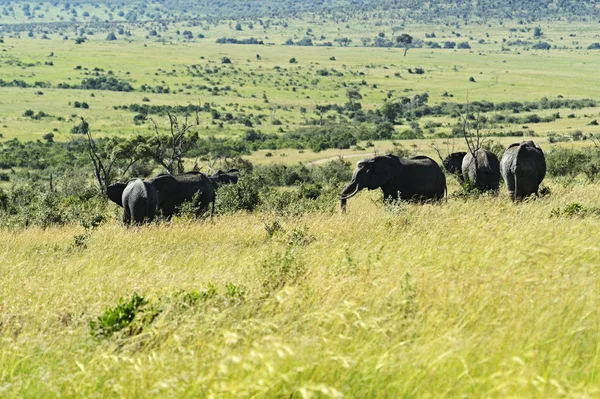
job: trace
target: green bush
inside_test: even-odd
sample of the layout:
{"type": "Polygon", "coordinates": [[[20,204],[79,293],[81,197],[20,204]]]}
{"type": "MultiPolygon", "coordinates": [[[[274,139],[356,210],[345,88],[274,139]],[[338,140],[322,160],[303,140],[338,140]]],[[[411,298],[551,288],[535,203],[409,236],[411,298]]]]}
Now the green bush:
{"type": "Polygon", "coordinates": [[[116,307],[107,309],[105,311],[102,315],[97,318],[97,321],[91,321],[89,327],[91,335],[97,338],[107,338],[111,336],[115,333],[122,330],[130,325],[138,312],[138,310],[145,302],[144,297],[140,296],[136,293],[134,293],[129,301],[125,302],[121,297],[116,307]]]}
{"type": "Polygon", "coordinates": [[[585,167],[591,160],[590,153],[579,150],[559,147],[555,147],[550,151],[546,155],[547,172],[549,176],[568,176],[572,178],[584,172],[585,167]]]}

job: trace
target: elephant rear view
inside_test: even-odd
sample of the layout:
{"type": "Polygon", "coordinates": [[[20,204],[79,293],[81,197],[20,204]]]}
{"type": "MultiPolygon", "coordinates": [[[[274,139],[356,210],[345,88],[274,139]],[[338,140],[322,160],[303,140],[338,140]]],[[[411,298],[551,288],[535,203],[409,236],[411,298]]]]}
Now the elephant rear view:
{"type": "Polygon", "coordinates": [[[470,181],[473,187],[483,191],[492,190],[498,190],[501,176],[500,169],[500,163],[496,155],[489,151],[480,149],[475,151],[475,157],[469,152],[464,156],[462,164],[462,173],[465,181],[470,181]]]}
{"type": "Polygon", "coordinates": [[[351,181],[344,189],[340,196],[342,210],[345,210],[346,201],[365,188],[372,190],[381,188],[384,195],[384,200],[394,200],[399,198],[403,200],[421,202],[428,200],[438,200],[443,199],[446,189],[446,181],[444,173],[437,163],[429,157],[421,156],[410,158],[399,158],[393,155],[378,156],[358,162],[351,181]]]}
{"type": "Polygon", "coordinates": [[[508,147],[503,156],[501,162],[501,173],[513,201],[521,200],[533,194],[538,195],[539,186],[545,177],[546,169],[546,164],[544,155],[542,149],[536,144],[532,140],[520,143],[515,143],[508,147]]]}
{"type": "Polygon", "coordinates": [[[125,183],[117,183],[112,185],[107,188],[107,196],[114,202],[123,207],[123,223],[127,225],[131,224],[140,225],[148,221],[152,221],[155,216],[158,203],[158,196],[157,191],[154,185],[139,179],[135,179],[125,183]]]}

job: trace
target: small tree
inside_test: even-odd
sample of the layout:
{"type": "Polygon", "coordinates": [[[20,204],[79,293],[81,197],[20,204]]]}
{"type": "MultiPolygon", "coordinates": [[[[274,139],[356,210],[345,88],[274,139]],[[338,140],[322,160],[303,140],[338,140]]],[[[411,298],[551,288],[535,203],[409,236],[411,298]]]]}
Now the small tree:
{"type": "Polygon", "coordinates": [[[107,35],[106,40],[109,41],[113,41],[117,40],[117,38],[114,32],[111,32],[107,35]]]}
{"type": "Polygon", "coordinates": [[[168,112],[167,113],[170,125],[169,134],[160,134],[158,126],[154,120],[150,119],[155,132],[155,137],[154,142],[155,148],[153,156],[155,161],[165,168],[168,174],[179,173],[185,172],[183,161],[184,155],[198,140],[198,133],[190,134],[190,129],[196,127],[200,124],[199,115],[195,115],[195,124],[189,124],[187,115],[181,124],[177,117],[168,112]]]}
{"type": "Polygon", "coordinates": [[[478,161],[478,154],[485,142],[485,138],[482,131],[484,127],[485,119],[478,110],[475,116],[472,112],[469,103],[467,101],[464,111],[459,114],[459,128],[468,147],[468,151],[471,155],[474,163],[474,170],[479,174],[478,161]]]}
{"type": "Polygon", "coordinates": [[[134,164],[143,159],[147,159],[150,155],[150,151],[145,138],[141,136],[137,136],[132,139],[123,139],[115,137],[105,141],[102,145],[98,145],[92,134],[88,124],[82,116],[81,118],[80,131],[87,136],[87,150],[93,165],[96,178],[101,189],[105,192],[117,174],[125,175],[134,164]]]}
{"type": "Polygon", "coordinates": [[[404,52],[404,56],[406,56],[408,50],[412,44],[413,40],[412,36],[409,35],[404,33],[396,38],[396,42],[399,44],[403,45],[405,50],[404,52]]]}

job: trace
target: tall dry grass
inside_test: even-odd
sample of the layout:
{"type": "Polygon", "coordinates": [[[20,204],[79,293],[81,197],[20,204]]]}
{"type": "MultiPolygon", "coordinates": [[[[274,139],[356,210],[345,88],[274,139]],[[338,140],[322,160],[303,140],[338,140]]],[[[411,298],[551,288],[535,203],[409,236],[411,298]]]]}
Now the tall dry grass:
{"type": "Polygon", "coordinates": [[[112,222],[94,231],[84,246],[75,246],[73,236],[82,233],[79,227],[42,230],[2,231],[0,242],[0,397],[409,397],[598,397],[600,393],[600,249],[600,216],[549,217],[552,210],[576,202],[589,206],[599,205],[600,185],[561,185],[553,183],[552,196],[513,206],[504,195],[468,200],[451,199],[443,205],[403,205],[386,209],[373,201],[380,193],[365,193],[348,204],[348,214],[308,214],[290,219],[266,214],[243,214],[215,218],[212,222],[179,223],[128,230],[112,222]],[[174,301],[163,303],[161,313],[136,334],[97,339],[90,335],[88,323],[135,291],[149,300],[171,297],[179,290],[203,290],[216,286],[217,297],[200,306],[183,308],[174,301]],[[270,237],[264,229],[277,221],[282,227],[270,237]],[[227,296],[228,283],[236,284],[238,294],[227,296]]]}

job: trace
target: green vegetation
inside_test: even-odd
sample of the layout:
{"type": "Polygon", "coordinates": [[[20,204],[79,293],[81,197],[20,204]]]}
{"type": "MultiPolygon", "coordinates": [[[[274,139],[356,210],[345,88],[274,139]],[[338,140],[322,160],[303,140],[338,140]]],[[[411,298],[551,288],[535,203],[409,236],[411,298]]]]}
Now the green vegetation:
{"type": "Polygon", "coordinates": [[[600,397],[598,288],[600,284],[598,237],[600,218],[600,86],[594,84],[600,57],[597,30],[600,8],[591,1],[515,1],[264,0],[27,2],[0,0],[0,397],[362,397],[600,397]],[[389,152],[404,157],[424,154],[436,159],[464,148],[465,121],[477,121],[484,147],[501,157],[507,145],[532,138],[546,154],[547,172],[539,197],[512,205],[503,186],[498,196],[470,191],[448,175],[448,201],[442,204],[383,204],[380,191],[365,190],[349,201],[347,214],[339,212],[339,195],[357,160],[389,152]],[[171,172],[198,170],[209,172],[239,169],[239,183],[218,186],[214,214],[198,217],[192,204],[186,202],[171,222],[160,218],[142,229],[121,227],[121,210],[103,194],[109,183],[171,172]]]}

